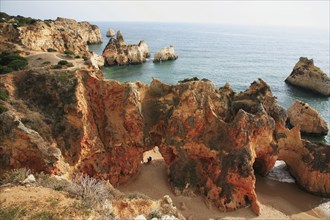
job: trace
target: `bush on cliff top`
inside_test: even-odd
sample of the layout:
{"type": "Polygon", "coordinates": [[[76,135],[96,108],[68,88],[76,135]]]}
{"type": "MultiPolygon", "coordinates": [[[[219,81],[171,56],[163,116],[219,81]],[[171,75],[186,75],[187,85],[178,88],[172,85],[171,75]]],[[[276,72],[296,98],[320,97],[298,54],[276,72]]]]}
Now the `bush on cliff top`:
{"type": "Polygon", "coordinates": [[[74,52],[70,50],[66,50],[65,49],[64,54],[70,55],[74,55],[74,52]]]}
{"type": "Polygon", "coordinates": [[[3,74],[11,72],[15,70],[21,70],[25,68],[28,64],[28,63],[27,59],[18,55],[10,53],[4,52],[0,54],[0,74],[3,74]]]}

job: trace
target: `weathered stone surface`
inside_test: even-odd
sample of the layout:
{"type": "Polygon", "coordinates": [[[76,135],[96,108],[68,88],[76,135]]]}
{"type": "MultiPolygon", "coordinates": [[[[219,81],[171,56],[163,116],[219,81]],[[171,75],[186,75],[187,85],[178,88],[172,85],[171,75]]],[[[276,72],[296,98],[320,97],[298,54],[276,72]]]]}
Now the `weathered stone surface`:
{"type": "MultiPolygon", "coordinates": [[[[299,156],[291,156],[291,151],[296,152],[295,147],[306,146],[295,129],[290,130],[284,127],[287,117],[285,110],[278,105],[267,84],[261,80],[252,83],[249,89],[240,93],[235,93],[228,84],[218,90],[210,81],[189,80],[176,85],[168,85],[154,79],[150,85],[138,82],[132,83],[120,83],[116,81],[103,79],[100,72],[81,70],[76,72],[44,71],[30,71],[1,76],[1,87],[7,88],[10,98],[6,105],[10,111],[0,115],[16,114],[18,123],[10,122],[1,125],[2,133],[0,133],[1,169],[24,167],[55,173],[67,173],[82,172],[98,178],[108,179],[115,186],[126,182],[139,171],[144,152],[158,146],[168,168],[169,181],[177,191],[199,193],[221,210],[232,210],[242,207],[250,206],[255,213],[260,214],[260,208],[255,191],[255,179],[254,171],[265,176],[272,168],[280,152],[281,159],[285,160],[297,177],[320,174],[325,181],[329,173],[327,160],[329,153],[323,150],[313,155],[320,155],[325,158],[324,164],[308,169],[300,169],[301,166],[310,165],[302,160],[296,160],[299,156]],[[29,129],[20,129],[20,124],[29,129]]],[[[328,182],[320,182],[320,184],[301,181],[302,185],[310,191],[327,195],[322,190],[330,188],[328,182]]],[[[323,147],[315,146],[316,152],[323,147]]]]}
{"type": "Polygon", "coordinates": [[[115,32],[113,29],[109,28],[107,32],[106,33],[106,37],[114,37],[116,33],[115,32]]]}
{"type": "Polygon", "coordinates": [[[0,23],[1,34],[0,41],[17,43],[31,50],[46,51],[49,49],[53,49],[62,52],[66,50],[72,50],[76,55],[85,56],[90,56],[87,44],[98,43],[102,43],[102,36],[99,29],[96,25],[92,25],[87,22],[78,22],[72,19],[58,18],[54,21],[50,20],[40,21],[41,20],[36,21],[32,24],[28,24],[18,27],[14,27],[12,23],[6,22],[0,23]]]}
{"type": "Polygon", "coordinates": [[[317,111],[306,103],[299,101],[295,101],[290,107],[287,112],[288,114],[289,121],[292,126],[299,127],[301,131],[301,132],[306,133],[318,135],[326,135],[328,132],[328,127],[326,122],[325,122],[317,111]]]}
{"type": "Polygon", "coordinates": [[[167,47],[161,49],[155,54],[153,62],[157,62],[166,61],[175,60],[179,57],[175,54],[174,47],[171,45],[167,47]]]}
{"type": "Polygon", "coordinates": [[[116,35],[116,39],[112,38],[109,41],[103,52],[102,56],[103,56],[105,60],[105,64],[109,66],[116,65],[139,64],[146,62],[146,58],[150,57],[150,53],[147,44],[142,40],[140,41],[138,45],[133,44],[131,45],[126,45],[123,37],[120,31],[118,31],[116,35]]]}
{"type": "Polygon", "coordinates": [[[277,133],[281,135],[278,141],[279,151],[278,156],[280,160],[284,160],[288,166],[290,171],[291,175],[295,177],[296,181],[306,190],[314,194],[319,195],[326,197],[330,197],[330,146],[322,143],[312,143],[308,141],[300,139],[300,132],[298,128],[293,128],[292,130],[284,129],[277,133]]]}
{"type": "Polygon", "coordinates": [[[300,57],[291,74],[287,78],[285,81],[290,84],[318,93],[325,96],[330,96],[330,80],[329,76],[318,67],[315,66],[313,60],[305,57],[300,57]]]}
{"type": "Polygon", "coordinates": [[[105,63],[104,57],[97,54],[93,52],[91,57],[90,60],[93,66],[97,68],[105,66],[104,65],[104,61],[105,63]]]}

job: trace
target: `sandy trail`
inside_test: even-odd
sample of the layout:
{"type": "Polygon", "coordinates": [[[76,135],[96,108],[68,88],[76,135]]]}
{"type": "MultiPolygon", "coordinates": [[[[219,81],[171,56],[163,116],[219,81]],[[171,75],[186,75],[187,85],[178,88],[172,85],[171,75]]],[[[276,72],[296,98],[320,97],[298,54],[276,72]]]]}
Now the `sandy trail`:
{"type": "Polygon", "coordinates": [[[154,199],[158,199],[165,195],[170,195],[173,201],[176,206],[186,218],[193,219],[207,219],[211,218],[240,219],[244,218],[253,219],[330,219],[329,206],[330,202],[320,197],[314,196],[301,190],[296,184],[284,183],[257,176],[257,180],[256,189],[259,201],[261,204],[261,215],[257,216],[248,208],[239,209],[233,212],[221,212],[214,207],[208,208],[202,197],[198,196],[193,198],[182,196],[175,196],[170,189],[167,181],[166,168],[165,163],[158,154],[158,152],[151,152],[147,157],[151,156],[159,160],[154,160],[149,164],[143,164],[140,173],[132,179],[132,181],[118,188],[125,193],[134,192],[138,192],[143,193],[154,199]],[[184,208],[181,207],[184,203],[184,208]]]}

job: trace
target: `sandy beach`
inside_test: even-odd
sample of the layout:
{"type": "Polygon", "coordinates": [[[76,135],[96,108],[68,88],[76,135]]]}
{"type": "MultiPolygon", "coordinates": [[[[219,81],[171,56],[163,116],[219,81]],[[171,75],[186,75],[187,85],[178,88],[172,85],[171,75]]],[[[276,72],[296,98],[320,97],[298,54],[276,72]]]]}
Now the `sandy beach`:
{"type": "Polygon", "coordinates": [[[257,176],[256,190],[259,201],[261,204],[261,215],[257,216],[248,208],[239,209],[233,212],[221,212],[214,207],[208,207],[201,196],[191,197],[179,196],[175,196],[168,185],[166,171],[166,166],[160,154],[156,151],[149,151],[144,157],[144,162],[150,156],[155,159],[151,163],[147,164],[143,164],[140,173],[133,178],[130,182],[118,188],[125,193],[132,192],[139,192],[145,194],[154,199],[158,199],[165,195],[170,195],[174,203],[184,216],[189,219],[232,219],[285,219],[330,219],[330,200],[318,197],[301,190],[296,184],[288,183],[284,183],[257,176]]]}

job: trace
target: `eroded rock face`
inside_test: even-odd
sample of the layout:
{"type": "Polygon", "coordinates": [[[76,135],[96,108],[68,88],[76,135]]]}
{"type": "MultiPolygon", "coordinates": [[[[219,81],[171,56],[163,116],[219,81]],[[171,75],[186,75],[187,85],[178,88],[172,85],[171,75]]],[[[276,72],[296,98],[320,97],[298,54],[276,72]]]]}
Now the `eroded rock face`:
{"type": "Polygon", "coordinates": [[[305,57],[300,57],[291,74],[287,78],[285,81],[290,84],[318,93],[325,96],[330,96],[330,79],[327,74],[320,69],[320,68],[315,66],[313,60],[305,57]]]}
{"type": "Polygon", "coordinates": [[[278,156],[280,160],[284,160],[288,166],[290,172],[295,178],[298,183],[306,190],[314,194],[319,195],[326,197],[330,197],[330,146],[326,144],[320,143],[312,143],[308,141],[300,139],[300,132],[298,128],[293,128],[292,130],[284,129],[282,131],[278,131],[278,140],[279,152],[278,156]]]}
{"type": "Polygon", "coordinates": [[[105,64],[109,66],[116,65],[139,64],[146,62],[146,58],[150,57],[150,53],[147,45],[144,41],[140,41],[138,45],[133,44],[131,45],[126,45],[124,41],[124,39],[120,31],[118,31],[116,35],[116,39],[112,38],[109,41],[103,52],[102,56],[103,56],[105,60],[105,64]]]}
{"type": "Polygon", "coordinates": [[[0,23],[0,28],[2,31],[0,41],[8,41],[22,45],[31,50],[47,51],[49,49],[53,49],[59,51],[72,50],[76,55],[85,56],[89,56],[89,52],[87,44],[98,43],[102,43],[102,36],[99,29],[96,25],[92,25],[87,22],[78,22],[72,19],[58,18],[54,21],[50,20],[40,21],[36,21],[35,23],[18,27],[13,27],[13,24],[8,22],[0,23]]]}
{"type": "MultiPolygon", "coordinates": [[[[209,80],[188,80],[173,87],[154,79],[150,85],[138,82],[132,83],[120,83],[116,81],[103,79],[101,72],[82,70],[75,72],[44,70],[39,72],[31,71],[1,76],[1,86],[9,92],[10,100],[4,103],[9,110],[8,114],[16,115],[13,123],[1,114],[0,122],[5,131],[0,133],[0,151],[3,156],[0,161],[1,169],[16,168],[23,166],[55,173],[66,173],[83,172],[95,177],[107,179],[115,186],[126,182],[139,170],[144,152],[158,146],[168,168],[169,180],[175,191],[200,193],[211,203],[222,210],[232,210],[250,205],[254,213],[260,213],[260,208],[255,191],[255,179],[254,170],[262,175],[266,175],[272,168],[280,152],[281,159],[285,160],[298,178],[311,175],[315,172],[323,175],[324,181],[329,173],[327,159],[329,155],[327,150],[309,154],[326,158],[322,166],[313,166],[313,170],[300,168],[311,164],[298,160],[299,156],[290,156],[296,147],[305,146],[298,133],[284,127],[287,117],[284,109],[278,105],[267,84],[262,80],[252,83],[249,89],[240,93],[235,93],[228,84],[218,90],[209,80]],[[33,164],[27,163],[30,157],[35,159],[33,164]],[[20,123],[30,130],[20,128],[20,123]],[[29,132],[36,135],[29,137],[29,132]],[[26,160],[21,161],[22,154],[26,160]],[[305,173],[299,174],[302,169],[305,173]]],[[[319,182],[324,185],[312,185],[308,182],[301,181],[303,186],[313,192],[320,193],[329,188],[328,182],[319,182]]]]}
{"type": "Polygon", "coordinates": [[[301,132],[306,133],[320,135],[326,135],[328,132],[328,127],[326,122],[325,122],[317,111],[306,103],[299,101],[295,101],[290,107],[288,110],[288,115],[289,121],[292,126],[299,127],[301,131],[301,132]]]}
{"type": "Polygon", "coordinates": [[[166,61],[175,60],[179,57],[175,54],[174,47],[171,45],[167,47],[161,49],[155,54],[153,62],[157,62],[166,61]]]}

